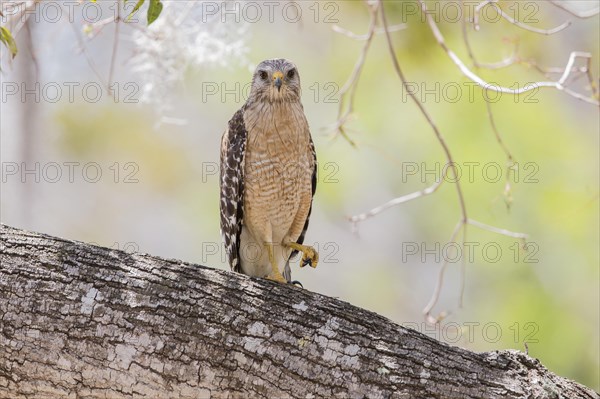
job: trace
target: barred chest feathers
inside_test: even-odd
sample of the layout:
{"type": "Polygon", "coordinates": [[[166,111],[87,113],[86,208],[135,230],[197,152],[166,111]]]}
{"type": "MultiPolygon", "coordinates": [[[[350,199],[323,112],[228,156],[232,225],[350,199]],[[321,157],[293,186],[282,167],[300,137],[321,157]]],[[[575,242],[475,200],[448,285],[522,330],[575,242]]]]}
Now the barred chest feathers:
{"type": "Polygon", "coordinates": [[[251,105],[245,114],[245,125],[248,131],[245,166],[246,196],[251,195],[254,199],[271,201],[275,200],[279,203],[270,204],[286,208],[292,211],[298,206],[297,202],[305,192],[311,194],[311,178],[314,167],[314,157],[311,150],[309,128],[300,103],[274,102],[276,103],[261,102],[251,105]]]}
{"type": "Polygon", "coordinates": [[[270,236],[274,245],[274,252],[279,264],[290,256],[291,250],[282,245],[287,239],[296,242],[301,233],[311,208],[312,196],[312,177],[315,166],[315,161],[310,142],[309,128],[300,103],[274,103],[262,102],[251,106],[245,113],[245,125],[248,130],[245,165],[244,222],[242,233],[242,268],[248,275],[267,275],[270,267],[266,255],[256,257],[243,251],[245,247],[257,247],[261,242],[260,237],[270,236]]]}

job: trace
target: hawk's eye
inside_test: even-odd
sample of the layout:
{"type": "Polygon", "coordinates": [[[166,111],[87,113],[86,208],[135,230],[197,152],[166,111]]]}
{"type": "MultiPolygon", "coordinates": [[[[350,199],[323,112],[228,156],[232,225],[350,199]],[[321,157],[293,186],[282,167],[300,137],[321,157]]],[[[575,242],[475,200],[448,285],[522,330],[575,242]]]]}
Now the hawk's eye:
{"type": "Polygon", "coordinates": [[[259,75],[262,80],[267,80],[268,76],[268,73],[266,71],[262,70],[260,72],[259,70],[259,75]]]}
{"type": "Polygon", "coordinates": [[[295,75],[295,69],[291,69],[291,70],[287,72],[287,76],[289,79],[293,79],[295,75]]]}

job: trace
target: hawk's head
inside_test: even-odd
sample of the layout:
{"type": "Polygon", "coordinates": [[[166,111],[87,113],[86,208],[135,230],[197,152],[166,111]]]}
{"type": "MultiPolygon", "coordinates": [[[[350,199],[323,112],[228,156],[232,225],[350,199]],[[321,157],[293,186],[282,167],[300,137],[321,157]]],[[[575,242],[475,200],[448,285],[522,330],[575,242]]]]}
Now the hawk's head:
{"type": "Polygon", "coordinates": [[[261,62],[257,67],[253,77],[250,98],[254,100],[262,101],[277,102],[281,101],[290,102],[296,102],[300,101],[300,78],[296,66],[291,62],[285,59],[269,59],[261,62]]]}

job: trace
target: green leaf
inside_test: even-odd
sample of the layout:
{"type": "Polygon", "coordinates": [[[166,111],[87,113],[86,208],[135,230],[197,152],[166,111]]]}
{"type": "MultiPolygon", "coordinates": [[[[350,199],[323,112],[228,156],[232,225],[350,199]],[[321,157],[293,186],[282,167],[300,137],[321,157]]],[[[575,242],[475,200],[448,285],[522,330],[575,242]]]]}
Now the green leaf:
{"type": "Polygon", "coordinates": [[[150,0],[150,4],[148,9],[147,18],[148,26],[154,22],[157,19],[161,12],[163,8],[163,4],[158,0],[150,0]]]}
{"type": "Polygon", "coordinates": [[[125,21],[130,21],[133,16],[140,8],[143,4],[144,4],[145,0],[138,0],[132,11],[128,16],[125,21]]]}
{"type": "Polygon", "coordinates": [[[18,51],[16,44],[12,35],[8,29],[4,27],[0,27],[0,41],[6,45],[6,46],[9,50],[13,58],[15,57],[18,51]]]}

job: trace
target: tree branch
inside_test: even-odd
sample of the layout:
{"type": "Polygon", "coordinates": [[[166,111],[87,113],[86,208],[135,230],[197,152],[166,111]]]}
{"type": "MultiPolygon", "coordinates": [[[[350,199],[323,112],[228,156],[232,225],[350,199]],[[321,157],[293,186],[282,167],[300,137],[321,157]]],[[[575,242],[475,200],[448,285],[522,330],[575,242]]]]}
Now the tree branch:
{"type": "MultiPolygon", "coordinates": [[[[340,134],[354,147],[357,147],[353,140],[347,135],[345,125],[354,112],[354,100],[359,81],[366,58],[376,31],[377,23],[377,16],[379,3],[370,4],[372,3],[365,2],[370,14],[370,22],[368,32],[364,37],[364,44],[359,58],[355,64],[352,74],[339,92],[340,101],[338,111],[338,117],[336,122],[333,127],[335,135],[340,134]],[[346,106],[346,101],[348,102],[346,106]]],[[[336,26],[334,26],[334,31],[336,30],[336,26]]],[[[340,28],[337,29],[338,33],[340,28]]]]}
{"type": "Polygon", "coordinates": [[[564,0],[549,0],[550,3],[574,16],[578,18],[582,18],[583,19],[592,17],[600,13],[600,8],[590,9],[590,10],[578,12],[571,9],[564,4],[564,0]]]}
{"type": "Polygon", "coordinates": [[[475,7],[474,21],[473,21],[475,29],[478,30],[480,29],[479,20],[479,16],[481,11],[484,7],[489,6],[493,7],[500,16],[512,24],[522,29],[532,32],[544,35],[551,35],[559,32],[567,28],[571,25],[570,21],[567,21],[560,25],[554,28],[550,29],[541,29],[530,26],[519,21],[513,18],[507,14],[500,8],[496,2],[498,0],[485,0],[481,3],[475,7]]]}
{"type": "Polygon", "coordinates": [[[464,76],[471,80],[484,89],[502,93],[515,94],[521,94],[539,88],[553,88],[566,93],[578,99],[599,106],[600,102],[596,99],[592,97],[588,97],[574,91],[565,86],[566,81],[571,75],[575,61],[579,58],[587,60],[591,59],[591,54],[586,52],[576,51],[572,51],[569,56],[567,63],[559,80],[555,81],[541,81],[530,83],[518,89],[512,89],[487,82],[469,69],[457,55],[448,46],[435,20],[428,10],[426,3],[422,0],[418,0],[423,14],[437,42],[452,61],[459,69],[464,76]]]}
{"type": "Polygon", "coordinates": [[[179,261],[110,249],[25,231],[2,225],[0,232],[0,397],[13,399],[78,397],[95,398],[153,397],[212,398],[306,398],[327,397],[393,398],[408,397],[449,398],[502,398],[545,397],[599,398],[592,390],[551,373],[536,360],[518,351],[499,351],[476,353],[444,344],[413,330],[404,328],[380,316],[344,302],[302,289],[179,261]]]}

